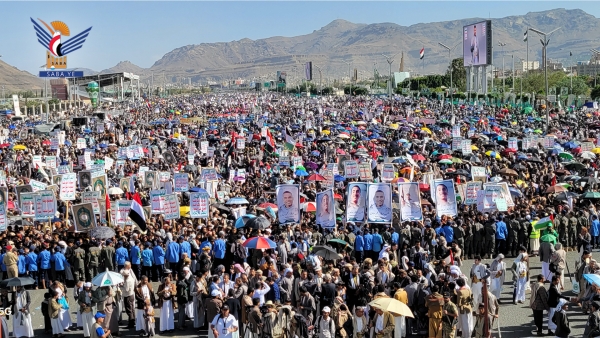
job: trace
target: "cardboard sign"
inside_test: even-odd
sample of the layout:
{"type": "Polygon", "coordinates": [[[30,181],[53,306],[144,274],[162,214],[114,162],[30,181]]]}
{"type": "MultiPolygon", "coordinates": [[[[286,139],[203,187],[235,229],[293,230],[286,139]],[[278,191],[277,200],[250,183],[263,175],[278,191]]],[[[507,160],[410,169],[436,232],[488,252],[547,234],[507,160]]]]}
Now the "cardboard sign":
{"type": "Polygon", "coordinates": [[[176,173],[174,174],[175,192],[185,192],[189,191],[189,175],[186,173],[176,173]]]}
{"type": "Polygon", "coordinates": [[[164,189],[161,189],[157,190],[151,190],[150,192],[151,206],[151,213],[154,214],[163,214],[164,212],[164,197],[166,194],[166,190],[164,189]]]}
{"type": "Polygon", "coordinates": [[[359,176],[361,181],[369,181],[373,180],[372,171],[371,167],[369,163],[360,163],[359,166],[359,176]]]}
{"type": "Polygon", "coordinates": [[[64,201],[70,201],[75,200],[76,193],[77,179],[77,175],[74,173],[67,173],[62,175],[60,186],[59,195],[60,199],[64,201]]]}
{"type": "Polygon", "coordinates": [[[34,193],[21,193],[20,196],[20,200],[21,216],[25,218],[31,218],[35,217],[35,198],[36,194],[34,193]]]}
{"type": "Polygon", "coordinates": [[[87,147],[87,143],[85,139],[86,138],[78,138],[76,142],[76,145],[77,149],[85,149],[87,147]]]}
{"type": "Polygon", "coordinates": [[[164,219],[166,220],[179,219],[180,217],[180,213],[179,200],[177,194],[170,194],[164,196],[164,219]]]}
{"type": "Polygon", "coordinates": [[[346,178],[356,178],[360,177],[359,169],[357,161],[353,160],[348,160],[344,162],[344,173],[346,178]]]}

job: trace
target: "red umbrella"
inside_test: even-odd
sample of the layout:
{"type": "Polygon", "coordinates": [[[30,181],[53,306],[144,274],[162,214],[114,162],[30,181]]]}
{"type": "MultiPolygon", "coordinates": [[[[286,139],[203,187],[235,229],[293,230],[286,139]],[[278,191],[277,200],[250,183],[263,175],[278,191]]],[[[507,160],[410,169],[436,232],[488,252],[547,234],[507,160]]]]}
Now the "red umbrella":
{"type": "Polygon", "coordinates": [[[0,144],[0,148],[6,148],[10,146],[10,143],[2,143],[4,144],[0,144]]]}
{"type": "Polygon", "coordinates": [[[426,160],[424,156],[421,154],[416,154],[412,156],[413,160],[418,161],[424,161],[426,160]]]}
{"type": "Polygon", "coordinates": [[[502,152],[507,153],[517,153],[517,149],[511,148],[507,148],[502,152]]]}
{"type": "Polygon", "coordinates": [[[316,174],[312,174],[305,180],[310,181],[326,181],[325,177],[321,176],[323,175],[316,174]]]}
{"type": "Polygon", "coordinates": [[[42,143],[42,145],[47,146],[51,145],[51,141],[49,140],[44,140],[42,143]]]}
{"type": "Polygon", "coordinates": [[[341,194],[334,194],[334,199],[338,200],[342,200],[343,198],[341,194]]]}
{"type": "Polygon", "coordinates": [[[430,185],[425,183],[419,183],[419,189],[422,191],[429,191],[430,187],[430,185]]]}
{"type": "Polygon", "coordinates": [[[346,152],[343,150],[338,148],[336,151],[337,154],[342,155],[346,155],[346,152]]]}
{"type": "Polygon", "coordinates": [[[258,208],[267,209],[265,208],[270,207],[275,210],[278,210],[278,208],[276,204],[270,203],[262,203],[258,205],[258,208]]]}
{"type": "Polygon", "coordinates": [[[448,154],[443,154],[438,157],[439,160],[448,159],[452,159],[452,156],[448,154]]]}
{"type": "Polygon", "coordinates": [[[316,212],[316,203],[314,202],[306,202],[301,205],[302,210],[305,212],[316,212]]]}

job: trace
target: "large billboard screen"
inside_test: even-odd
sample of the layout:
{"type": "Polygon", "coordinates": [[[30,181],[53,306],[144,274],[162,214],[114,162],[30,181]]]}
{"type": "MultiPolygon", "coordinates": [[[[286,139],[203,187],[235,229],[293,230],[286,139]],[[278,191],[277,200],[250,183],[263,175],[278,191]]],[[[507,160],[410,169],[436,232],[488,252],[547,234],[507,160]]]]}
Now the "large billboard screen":
{"type": "Polygon", "coordinates": [[[464,66],[473,66],[488,65],[492,64],[492,33],[491,20],[485,21],[469,25],[463,27],[463,52],[464,66]]]}

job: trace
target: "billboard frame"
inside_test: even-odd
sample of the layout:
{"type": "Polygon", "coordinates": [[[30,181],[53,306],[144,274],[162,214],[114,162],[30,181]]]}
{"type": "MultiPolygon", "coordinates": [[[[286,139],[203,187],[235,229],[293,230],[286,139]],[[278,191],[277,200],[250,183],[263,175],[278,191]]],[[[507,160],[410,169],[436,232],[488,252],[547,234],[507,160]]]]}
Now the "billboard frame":
{"type": "Polygon", "coordinates": [[[493,39],[492,20],[483,20],[468,25],[464,25],[462,29],[461,38],[463,42],[463,66],[466,67],[488,66],[493,64],[493,39]],[[471,64],[468,60],[467,55],[465,52],[466,44],[470,44],[470,40],[467,38],[465,41],[465,35],[467,27],[477,26],[485,23],[485,44],[486,42],[485,50],[485,54],[486,58],[485,63],[471,64]]]}

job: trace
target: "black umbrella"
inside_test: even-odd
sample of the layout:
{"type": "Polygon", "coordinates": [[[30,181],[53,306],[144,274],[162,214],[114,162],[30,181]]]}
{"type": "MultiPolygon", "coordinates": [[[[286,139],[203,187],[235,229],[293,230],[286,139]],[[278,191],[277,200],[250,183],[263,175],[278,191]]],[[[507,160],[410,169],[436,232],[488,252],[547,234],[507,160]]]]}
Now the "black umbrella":
{"type": "Polygon", "coordinates": [[[582,170],[586,168],[582,163],[576,162],[571,162],[567,164],[566,163],[565,168],[572,170],[582,170]]]}
{"type": "Polygon", "coordinates": [[[470,176],[470,174],[467,170],[461,169],[455,170],[457,171],[447,173],[447,175],[459,175],[466,176],[466,177],[470,176]]]}
{"type": "Polygon", "coordinates": [[[542,161],[538,158],[534,156],[533,156],[525,161],[529,162],[542,163],[542,161]]]}
{"type": "Polygon", "coordinates": [[[4,288],[4,289],[12,287],[23,286],[31,285],[35,284],[35,280],[30,277],[16,277],[8,279],[7,279],[0,282],[0,288],[4,288]]]}
{"type": "Polygon", "coordinates": [[[259,216],[250,220],[246,223],[246,227],[250,227],[249,228],[261,230],[266,229],[270,227],[271,223],[268,219],[263,216],[259,216]]]}
{"type": "Polygon", "coordinates": [[[586,184],[591,185],[595,184],[600,183],[600,179],[593,177],[583,177],[577,181],[580,182],[585,182],[586,184]]]}
{"type": "Polygon", "coordinates": [[[574,199],[579,198],[580,195],[572,192],[566,191],[568,192],[562,192],[556,195],[555,200],[562,201],[567,201],[569,197],[572,197],[574,199]]]}
{"type": "Polygon", "coordinates": [[[317,246],[315,251],[315,248],[312,249],[313,254],[323,257],[326,260],[331,260],[342,259],[342,256],[338,254],[335,250],[329,247],[321,246],[317,246]]]}
{"type": "Polygon", "coordinates": [[[514,170],[526,170],[527,168],[526,166],[521,163],[519,163],[515,165],[513,167],[514,170]]]}

